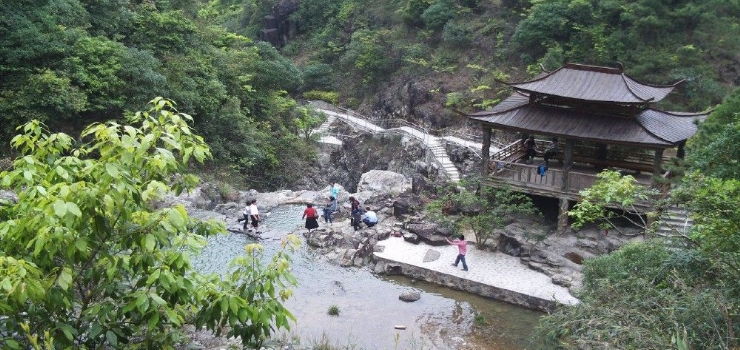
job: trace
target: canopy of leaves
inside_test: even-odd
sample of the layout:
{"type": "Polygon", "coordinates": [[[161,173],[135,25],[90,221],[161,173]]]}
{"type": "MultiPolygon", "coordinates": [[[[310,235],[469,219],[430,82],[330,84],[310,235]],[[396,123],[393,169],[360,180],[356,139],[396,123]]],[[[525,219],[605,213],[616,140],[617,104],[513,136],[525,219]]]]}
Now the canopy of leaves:
{"type": "MultiPolygon", "coordinates": [[[[0,4],[0,107],[0,140],[11,140],[15,127],[34,119],[41,120],[52,129],[79,132],[89,123],[120,119],[122,115],[143,108],[152,97],[162,95],[170,96],[182,111],[193,116],[194,126],[210,144],[214,157],[208,164],[263,176],[273,171],[291,174],[282,167],[295,167],[276,153],[282,138],[291,138],[292,120],[275,119],[270,113],[275,95],[282,91],[295,92],[302,86],[302,73],[288,60],[279,55],[275,49],[264,43],[255,44],[248,38],[225,30],[220,24],[229,6],[188,0],[139,2],[124,0],[107,1],[51,0],[0,4]],[[278,163],[268,170],[253,166],[268,159],[278,163]]],[[[0,145],[0,155],[10,153],[9,144],[0,145]]],[[[305,139],[298,138],[298,145],[305,145],[305,139]]],[[[259,5],[269,10],[270,4],[264,3],[259,5]]],[[[255,188],[271,186],[263,183],[255,188]]]]}
{"type": "Polygon", "coordinates": [[[466,230],[470,230],[475,234],[477,246],[482,249],[488,240],[494,236],[494,230],[502,228],[511,222],[512,216],[524,214],[535,214],[537,211],[530,198],[523,194],[506,189],[494,188],[490,186],[481,186],[476,182],[468,182],[461,187],[449,186],[438,191],[437,197],[427,205],[427,209],[430,214],[430,218],[457,233],[466,230]]]}
{"type": "MultiPolygon", "coordinates": [[[[31,121],[20,128],[21,133],[13,138],[12,145],[21,153],[10,170],[0,174],[0,189],[14,191],[18,196],[17,202],[3,201],[0,206],[0,311],[3,315],[0,347],[7,349],[26,349],[43,343],[58,348],[130,348],[169,349],[185,340],[181,329],[187,321],[219,333],[228,324],[228,336],[239,336],[244,344],[262,343],[275,328],[288,328],[292,316],[282,305],[296,281],[289,271],[289,256],[280,252],[267,264],[261,263],[259,247],[247,247],[245,256],[234,262],[230,276],[202,275],[193,269],[191,258],[203,246],[206,236],[224,232],[223,223],[200,221],[190,218],[182,205],[159,209],[153,205],[165,194],[192,190],[198,179],[187,173],[186,164],[193,159],[202,162],[211,155],[202,137],[195,135],[190,128],[191,117],[174,111],[170,102],[156,98],[150,111],[133,114],[129,125],[112,122],[92,124],[83,131],[78,141],[63,133],[50,134],[39,121],[31,121]]],[[[297,244],[296,238],[289,238],[286,244],[297,244]]]]}
{"type": "Polygon", "coordinates": [[[624,63],[630,74],[652,83],[670,83],[683,79],[687,82],[682,90],[671,96],[673,104],[681,104],[680,99],[688,99],[690,103],[684,106],[695,110],[701,110],[720,101],[726,92],[718,82],[716,70],[710,63],[717,54],[722,55],[738,48],[740,29],[740,4],[735,1],[712,0],[702,1],[687,0],[664,2],[645,0],[633,1],[615,0],[603,1],[558,0],[554,1],[535,1],[527,11],[527,18],[520,22],[512,39],[518,46],[523,59],[528,63],[543,62],[550,70],[558,67],[565,58],[575,62],[605,65],[613,65],[618,61],[624,63]]]}

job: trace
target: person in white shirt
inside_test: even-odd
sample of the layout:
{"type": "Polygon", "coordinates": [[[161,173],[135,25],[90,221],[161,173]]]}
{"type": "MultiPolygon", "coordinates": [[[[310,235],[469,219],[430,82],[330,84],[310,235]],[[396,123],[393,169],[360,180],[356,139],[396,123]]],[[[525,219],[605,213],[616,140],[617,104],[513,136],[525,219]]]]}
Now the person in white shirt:
{"type": "Polygon", "coordinates": [[[260,215],[256,204],[257,200],[253,199],[250,206],[250,215],[252,226],[253,229],[258,232],[258,227],[260,220],[260,215]]]}
{"type": "Polygon", "coordinates": [[[243,217],[237,220],[240,222],[244,221],[243,228],[243,230],[247,230],[251,218],[250,215],[251,205],[251,201],[248,200],[244,209],[242,213],[243,217]]]}
{"type": "Polygon", "coordinates": [[[362,222],[366,224],[367,227],[372,227],[377,224],[378,220],[377,214],[373,211],[372,211],[370,207],[366,207],[366,211],[365,212],[362,216],[362,222]]]}

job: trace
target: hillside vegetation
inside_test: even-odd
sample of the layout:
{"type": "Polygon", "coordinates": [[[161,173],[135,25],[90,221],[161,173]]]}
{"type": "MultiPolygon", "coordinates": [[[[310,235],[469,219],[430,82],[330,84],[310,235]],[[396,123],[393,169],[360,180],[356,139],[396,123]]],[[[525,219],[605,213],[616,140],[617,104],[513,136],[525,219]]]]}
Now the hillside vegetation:
{"type": "MultiPolygon", "coordinates": [[[[281,303],[291,294],[281,288],[293,284],[287,257],[278,254],[272,264],[260,266],[244,258],[229,282],[193,275],[185,252],[202,245],[204,236],[224,230],[222,226],[193,221],[181,207],[154,210],[149,202],[162,193],[194,188],[196,179],[186,175],[190,157],[207,162],[199,171],[214,176],[239,174],[245,186],[266,190],[289,186],[306,173],[315,146],[306,133],[321,120],[298,102],[301,97],[322,98],[370,113],[388,113],[434,127],[455,126],[465,121],[452,110],[469,111],[490,107],[509,94],[501,80],[525,80],[544,68],[555,69],[564,61],[614,66],[620,61],[632,78],[660,85],[686,79],[662,108],[699,111],[720,104],[689,143],[685,180],[678,179],[670,202],[695,214],[691,232],[676,232],[667,240],[659,237],[586,262],[579,306],[560,309],[542,319],[532,349],[738,349],[740,289],[740,154],[740,88],[740,0],[509,0],[493,1],[471,0],[303,0],[290,19],[300,28],[280,50],[254,39],[277,0],[21,0],[0,3],[0,154],[14,158],[0,177],[1,187],[17,194],[17,201],[0,200],[0,310],[6,316],[0,336],[1,348],[172,348],[186,340],[180,330],[187,320],[219,332],[226,325],[246,343],[262,344],[276,327],[286,327],[291,316],[281,303]]],[[[608,183],[601,187],[608,197],[632,195],[608,183]]],[[[246,253],[254,259],[260,250],[252,245],[246,253]]]]}
{"type": "MultiPolygon", "coordinates": [[[[740,41],[740,4],[737,0],[671,1],[631,0],[579,0],[525,1],[439,0],[375,1],[370,4],[356,0],[302,0],[298,10],[291,17],[300,27],[299,35],[292,38],[281,52],[296,62],[305,74],[302,91],[319,90],[337,91],[343,104],[366,111],[383,110],[443,126],[452,114],[444,105],[467,111],[489,107],[509,93],[498,80],[516,81],[529,78],[543,66],[550,70],[558,68],[565,61],[612,66],[621,61],[630,76],[648,83],[666,84],[685,79],[685,84],[664,103],[664,108],[683,110],[703,110],[719,103],[729,90],[740,82],[738,72],[740,41]]],[[[234,25],[230,29],[252,36],[260,30],[262,17],[244,14],[244,21],[232,21],[228,23],[248,23],[244,26],[234,25]]]]}

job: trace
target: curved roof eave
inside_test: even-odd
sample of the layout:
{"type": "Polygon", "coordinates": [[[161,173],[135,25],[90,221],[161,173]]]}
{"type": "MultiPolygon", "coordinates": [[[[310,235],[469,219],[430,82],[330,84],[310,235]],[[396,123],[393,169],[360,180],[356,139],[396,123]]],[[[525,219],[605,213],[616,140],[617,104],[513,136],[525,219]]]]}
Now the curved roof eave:
{"type": "Polygon", "coordinates": [[[680,116],[674,118],[684,119],[684,123],[676,124],[674,120],[661,121],[662,113],[644,116],[643,120],[619,118],[615,119],[607,116],[526,105],[495,114],[479,115],[469,115],[470,118],[497,128],[530,133],[552,135],[596,142],[627,145],[650,148],[671,148],[692,135],[696,132],[693,119],[680,116]]]}
{"type": "Polygon", "coordinates": [[[533,79],[521,82],[501,82],[516,90],[532,93],[538,93],[584,100],[621,103],[642,103],[662,100],[682,81],[669,85],[660,85],[646,84],[634,79],[623,72],[622,68],[616,68],[567,63],[554,71],[543,74],[533,79]]]}

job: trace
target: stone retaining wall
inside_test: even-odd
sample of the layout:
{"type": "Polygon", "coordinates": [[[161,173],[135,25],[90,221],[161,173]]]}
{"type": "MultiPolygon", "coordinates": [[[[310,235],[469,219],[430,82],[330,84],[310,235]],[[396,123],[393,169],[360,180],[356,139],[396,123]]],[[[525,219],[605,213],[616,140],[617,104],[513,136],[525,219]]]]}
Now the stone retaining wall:
{"type": "Polygon", "coordinates": [[[375,271],[390,274],[397,274],[463,291],[469,292],[478,295],[506,302],[519,306],[534,310],[543,311],[551,311],[557,304],[556,302],[489,285],[484,284],[421,267],[377,257],[375,255],[376,263],[375,271]]]}

